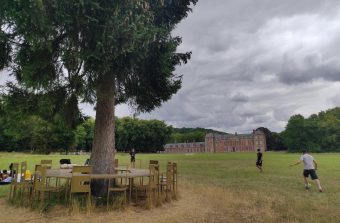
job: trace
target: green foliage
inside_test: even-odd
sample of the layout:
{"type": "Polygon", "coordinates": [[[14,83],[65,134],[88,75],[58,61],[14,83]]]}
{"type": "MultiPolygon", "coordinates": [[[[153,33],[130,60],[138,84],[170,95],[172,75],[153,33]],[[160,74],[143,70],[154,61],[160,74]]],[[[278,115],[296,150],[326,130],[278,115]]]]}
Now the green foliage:
{"type": "Polygon", "coordinates": [[[303,149],[308,149],[317,152],[321,152],[340,151],[340,108],[338,107],[325,111],[323,111],[316,115],[316,114],[311,115],[310,117],[306,119],[301,115],[295,115],[290,118],[284,132],[282,132],[282,137],[283,135],[285,145],[288,147],[289,151],[300,151],[303,149]]]}
{"type": "Polygon", "coordinates": [[[208,133],[220,133],[224,134],[226,133],[210,129],[198,128],[174,128],[170,138],[167,142],[170,143],[175,143],[194,142],[204,142],[205,140],[205,135],[208,133]]]}
{"type": "Polygon", "coordinates": [[[281,135],[277,133],[273,132],[272,132],[268,129],[264,127],[259,127],[258,129],[262,131],[266,136],[266,142],[267,150],[270,151],[280,151],[288,149],[284,146],[283,142],[283,139],[281,135]]]}
{"type": "Polygon", "coordinates": [[[84,122],[77,127],[75,131],[76,138],[76,142],[75,143],[78,150],[91,151],[92,147],[93,140],[94,134],[94,130],[95,120],[92,118],[87,118],[84,122]]]}
{"type": "Polygon", "coordinates": [[[143,120],[127,117],[125,117],[120,119],[116,119],[116,147],[118,151],[128,151],[134,148],[138,152],[156,152],[162,150],[172,131],[172,127],[166,125],[163,121],[155,120],[143,120]]]}
{"type": "Polygon", "coordinates": [[[27,151],[43,153],[48,153],[52,151],[63,150],[67,150],[73,146],[74,142],[74,134],[68,124],[66,124],[60,113],[53,112],[53,108],[58,104],[52,106],[52,101],[44,96],[32,94],[26,91],[10,88],[9,95],[2,95],[0,99],[1,108],[0,109],[0,126],[0,146],[1,150],[14,151],[27,151]]]}
{"type": "Polygon", "coordinates": [[[21,1],[3,0],[0,9],[0,70],[10,65],[18,82],[23,86],[41,90],[47,95],[51,89],[65,90],[67,97],[59,97],[68,101],[75,107],[79,99],[91,103],[95,103],[98,78],[108,73],[115,76],[116,98],[117,103],[128,102],[141,111],[149,111],[160,105],[162,101],[168,100],[181,86],[181,77],[173,74],[176,65],[187,62],[190,57],[190,53],[179,53],[175,50],[181,42],[180,37],[171,37],[171,30],[189,13],[191,4],[195,4],[197,0],[152,1],[140,0],[112,1],[81,0],[67,1],[49,0],[45,1],[21,1]]]}

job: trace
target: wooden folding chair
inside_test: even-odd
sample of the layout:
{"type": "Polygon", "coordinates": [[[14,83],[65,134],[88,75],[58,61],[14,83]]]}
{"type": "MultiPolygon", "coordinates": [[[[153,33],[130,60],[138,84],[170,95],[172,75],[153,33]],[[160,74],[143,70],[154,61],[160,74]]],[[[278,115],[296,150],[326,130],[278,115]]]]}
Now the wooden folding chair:
{"type": "Polygon", "coordinates": [[[163,175],[160,180],[160,189],[163,194],[164,192],[167,200],[169,197],[169,195],[168,195],[173,189],[174,182],[173,179],[174,175],[173,173],[174,169],[173,168],[173,164],[170,162],[169,161],[167,165],[166,176],[163,175]]]}
{"type": "Polygon", "coordinates": [[[136,203],[138,200],[138,196],[145,195],[148,201],[148,204],[151,204],[153,200],[154,197],[159,195],[159,189],[158,191],[159,183],[159,165],[154,164],[150,164],[149,167],[150,174],[148,184],[144,185],[143,184],[134,186],[135,195],[136,203]]]}
{"type": "Polygon", "coordinates": [[[177,163],[173,163],[172,166],[173,164],[173,189],[176,195],[177,191],[177,163]]]}
{"type": "Polygon", "coordinates": [[[19,185],[18,179],[19,169],[19,163],[12,163],[11,166],[10,175],[11,179],[10,192],[10,196],[9,194],[10,199],[12,199],[16,196],[16,192],[19,185]]]}
{"type": "Polygon", "coordinates": [[[33,185],[33,189],[34,195],[38,194],[37,198],[39,202],[40,200],[43,201],[44,201],[45,194],[46,192],[49,193],[49,197],[51,192],[61,192],[64,188],[60,186],[50,186],[48,182],[48,180],[46,176],[46,171],[48,168],[48,166],[42,165],[36,165],[35,169],[33,185]]]}
{"type": "Polygon", "coordinates": [[[124,195],[123,203],[125,204],[127,199],[127,191],[129,187],[128,182],[129,182],[128,175],[128,171],[122,171],[122,173],[121,177],[118,177],[114,179],[111,179],[109,178],[107,194],[107,210],[109,206],[110,196],[110,194],[119,193],[123,193],[124,195]],[[116,180],[120,178],[121,179],[120,184],[118,184],[118,180],[116,180]]]}
{"type": "MultiPolygon", "coordinates": [[[[75,175],[86,174],[91,174],[92,172],[92,166],[88,165],[83,165],[85,166],[73,166],[72,171],[72,177],[75,175]]],[[[65,196],[66,196],[71,193],[71,189],[72,185],[71,186],[69,181],[69,179],[66,183],[66,185],[70,185],[70,186],[66,186],[66,191],[65,196]]],[[[72,184],[72,179],[71,180],[71,184],[72,184]]],[[[76,193],[78,192],[74,192],[72,193],[76,193]]],[[[74,186],[76,186],[75,184],[74,186]]]]}
{"type": "Polygon", "coordinates": [[[83,194],[87,195],[87,197],[88,207],[91,203],[91,178],[89,174],[85,174],[83,175],[79,173],[72,173],[71,183],[70,190],[69,203],[72,204],[72,195],[75,194],[83,194]]]}

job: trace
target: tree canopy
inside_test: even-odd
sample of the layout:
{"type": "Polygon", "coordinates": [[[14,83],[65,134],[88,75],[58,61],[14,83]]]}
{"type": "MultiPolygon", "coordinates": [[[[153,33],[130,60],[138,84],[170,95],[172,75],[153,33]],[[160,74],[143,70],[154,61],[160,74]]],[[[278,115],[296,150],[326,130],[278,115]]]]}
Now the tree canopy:
{"type": "MultiPolygon", "coordinates": [[[[127,0],[121,1],[109,0],[105,1],[91,0],[20,0],[16,1],[8,0],[2,0],[0,7],[0,69],[10,68],[18,83],[18,88],[35,94],[54,95],[50,92],[63,92],[62,96],[58,96],[67,114],[74,118],[78,116],[78,101],[96,104],[96,118],[91,163],[95,164],[93,171],[97,173],[106,173],[114,171],[114,107],[120,103],[128,103],[138,111],[147,112],[160,105],[180,89],[181,85],[181,76],[174,73],[176,66],[182,63],[186,63],[190,56],[188,52],[180,53],[175,51],[181,42],[181,37],[172,37],[171,32],[180,21],[187,16],[196,0],[127,0]]],[[[95,187],[94,194],[103,194],[105,185],[95,187]]]]}

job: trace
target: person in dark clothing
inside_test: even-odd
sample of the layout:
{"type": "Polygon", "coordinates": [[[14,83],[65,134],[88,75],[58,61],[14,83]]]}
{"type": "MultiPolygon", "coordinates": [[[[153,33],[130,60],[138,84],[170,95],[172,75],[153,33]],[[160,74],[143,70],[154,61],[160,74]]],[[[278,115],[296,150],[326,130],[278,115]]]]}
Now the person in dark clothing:
{"type": "Polygon", "coordinates": [[[133,149],[130,151],[130,155],[131,163],[135,163],[135,153],[136,155],[135,149],[133,149]]]}
{"type": "Polygon", "coordinates": [[[261,172],[263,171],[262,167],[263,159],[262,160],[263,155],[264,154],[262,154],[260,149],[258,149],[257,152],[257,157],[256,166],[260,171],[261,172]]]}

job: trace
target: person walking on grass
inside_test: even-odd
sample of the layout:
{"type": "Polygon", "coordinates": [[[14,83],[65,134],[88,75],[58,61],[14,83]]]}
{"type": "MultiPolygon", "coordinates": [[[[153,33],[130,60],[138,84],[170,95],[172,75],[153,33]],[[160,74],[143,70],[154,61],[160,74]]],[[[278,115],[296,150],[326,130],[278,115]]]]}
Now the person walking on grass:
{"type": "Polygon", "coordinates": [[[313,156],[309,155],[307,150],[303,150],[303,155],[301,155],[300,160],[295,163],[290,165],[291,166],[297,165],[303,162],[304,164],[304,169],[303,174],[305,186],[306,191],[307,190],[310,188],[310,184],[308,182],[308,178],[310,174],[312,180],[315,180],[316,183],[318,188],[319,192],[323,192],[323,190],[321,186],[320,181],[316,173],[317,168],[317,164],[313,156]]]}
{"type": "Polygon", "coordinates": [[[261,171],[259,172],[263,172],[262,165],[263,159],[262,161],[263,154],[262,154],[260,149],[257,149],[257,156],[256,167],[261,171]]]}
{"type": "Polygon", "coordinates": [[[136,153],[134,147],[130,152],[130,159],[131,163],[135,163],[135,155],[136,153]]]}

